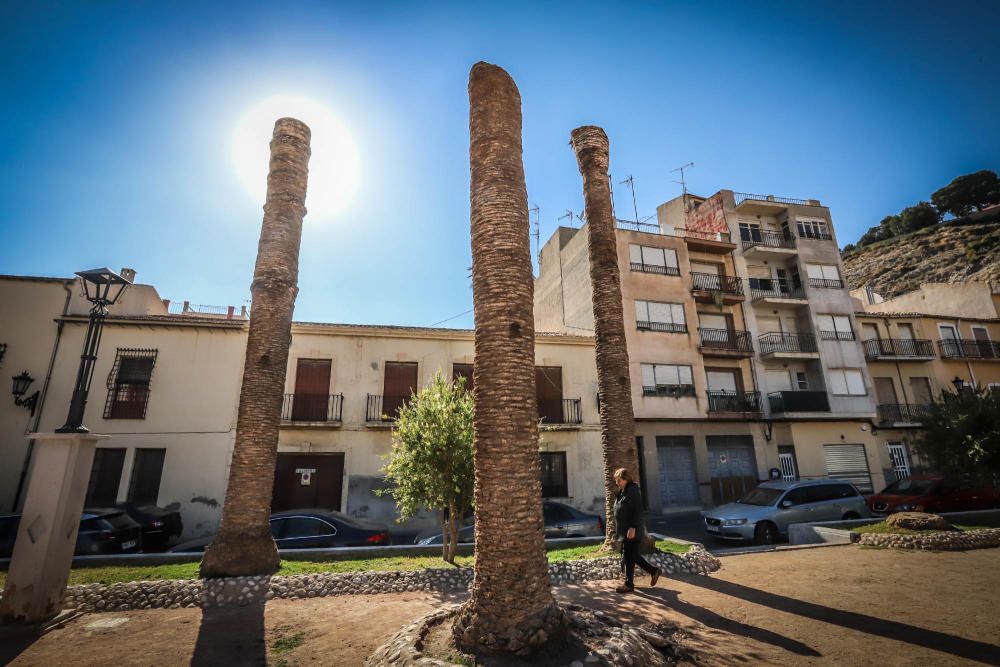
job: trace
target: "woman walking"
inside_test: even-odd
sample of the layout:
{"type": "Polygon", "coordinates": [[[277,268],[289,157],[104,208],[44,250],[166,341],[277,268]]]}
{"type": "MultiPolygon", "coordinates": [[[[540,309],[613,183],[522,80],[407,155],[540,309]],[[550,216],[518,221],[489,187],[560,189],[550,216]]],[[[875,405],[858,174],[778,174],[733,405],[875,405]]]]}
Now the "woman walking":
{"type": "Polygon", "coordinates": [[[622,560],[625,577],[625,582],[615,590],[619,593],[634,592],[634,573],[636,564],[651,576],[650,586],[655,586],[662,572],[660,568],[653,567],[640,554],[640,548],[644,526],[641,493],[639,488],[626,469],[620,468],[613,473],[614,480],[619,489],[614,507],[615,519],[618,536],[622,541],[622,560]]]}

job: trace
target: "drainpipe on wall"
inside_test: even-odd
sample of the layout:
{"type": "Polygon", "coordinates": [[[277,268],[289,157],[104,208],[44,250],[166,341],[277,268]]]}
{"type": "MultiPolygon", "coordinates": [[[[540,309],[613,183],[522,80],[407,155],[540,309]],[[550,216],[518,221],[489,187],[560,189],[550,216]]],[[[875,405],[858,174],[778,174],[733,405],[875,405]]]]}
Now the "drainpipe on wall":
{"type": "MultiPolygon", "coordinates": [[[[46,374],[41,391],[35,415],[26,433],[36,433],[41,420],[47,394],[51,379],[64,325],[65,318],[68,314],[72,291],[71,287],[76,281],[72,281],[63,285],[66,295],[61,315],[57,323],[57,331],[46,374]]],[[[28,444],[12,507],[15,512],[20,510],[21,497],[30,467],[34,447],[35,439],[31,437],[28,444]]]]}

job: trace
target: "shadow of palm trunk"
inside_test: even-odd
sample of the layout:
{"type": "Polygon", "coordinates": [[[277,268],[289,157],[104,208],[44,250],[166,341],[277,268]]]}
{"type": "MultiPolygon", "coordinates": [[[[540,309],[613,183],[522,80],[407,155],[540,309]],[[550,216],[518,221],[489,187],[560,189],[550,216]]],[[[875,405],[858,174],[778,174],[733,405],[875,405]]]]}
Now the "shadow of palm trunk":
{"type": "Polygon", "coordinates": [[[191,665],[197,667],[214,667],[225,664],[240,665],[267,665],[265,633],[265,602],[259,601],[240,607],[208,607],[203,609],[202,617],[191,665]]]}

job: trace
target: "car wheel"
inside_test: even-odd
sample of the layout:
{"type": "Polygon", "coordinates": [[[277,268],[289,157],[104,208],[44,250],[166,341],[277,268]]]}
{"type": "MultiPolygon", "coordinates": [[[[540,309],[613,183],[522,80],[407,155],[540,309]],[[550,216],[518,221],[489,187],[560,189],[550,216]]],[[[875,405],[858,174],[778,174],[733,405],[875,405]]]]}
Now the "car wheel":
{"type": "Polygon", "coordinates": [[[776,526],[770,522],[761,522],[756,525],[755,532],[755,543],[761,545],[768,545],[773,544],[777,541],[778,535],[776,526]]]}
{"type": "Polygon", "coordinates": [[[858,513],[851,511],[853,512],[848,512],[843,515],[842,520],[856,520],[861,518],[858,513]]]}

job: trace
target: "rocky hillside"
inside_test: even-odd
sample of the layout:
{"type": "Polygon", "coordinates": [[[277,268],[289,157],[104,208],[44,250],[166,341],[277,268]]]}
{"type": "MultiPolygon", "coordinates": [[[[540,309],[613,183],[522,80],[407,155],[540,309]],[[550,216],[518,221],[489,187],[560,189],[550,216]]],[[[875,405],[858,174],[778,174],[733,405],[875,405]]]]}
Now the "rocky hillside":
{"type": "Polygon", "coordinates": [[[870,281],[874,291],[888,298],[913,290],[921,282],[945,282],[1000,281],[1000,222],[961,225],[941,224],[857,249],[843,255],[843,262],[847,280],[852,290],[870,281]]]}

